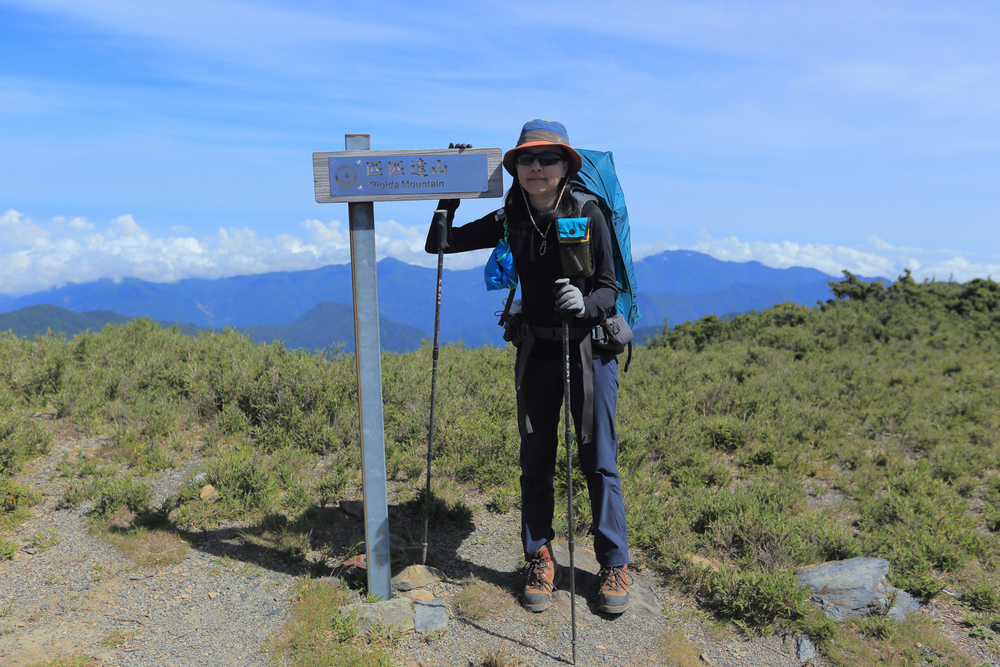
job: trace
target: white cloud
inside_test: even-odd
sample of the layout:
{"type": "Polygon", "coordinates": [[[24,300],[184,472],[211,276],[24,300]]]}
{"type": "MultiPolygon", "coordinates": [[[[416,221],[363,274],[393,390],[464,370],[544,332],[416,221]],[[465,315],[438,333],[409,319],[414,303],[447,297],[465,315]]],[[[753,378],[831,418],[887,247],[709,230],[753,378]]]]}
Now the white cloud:
{"type": "Polygon", "coordinates": [[[632,248],[632,253],[633,261],[639,261],[644,258],[669,250],[688,249],[676,244],[671,244],[661,240],[651,243],[635,244],[633,239],[632,248]]]}
{"type": "MultiPolygon", "coordinates": [[[[35,222],[14,209],[0,215],[0,292],[17,296],[67,284],[133,277],[154,282],[169,282],[187,278],[214,278],[278,271],[306,270],[350,261],[350,240],[340,221],[305,220],[299,225],[306,234],[280,234],[274,237],[262,237],[249,228],[219,228],[214,235],[199,237],[172,231],[162,238],[151,235],[130,214],[117,217],[101,228],[83,218],[75,217],[68,224],[62,215],[47,222],[35,222]],[[49,228],[59,231],[57,237],[49,228]]],[[[423,252],[425,230],[401,225],[390,220],[376,223],[376,255],[378,259],[393,257],[405,262],[425,266],[436,266],[436,258],[423,252]]],[[[481,266],[485,260],[484,253],[466,253],[448,258],[447,268],[458,269],[481,266]]]]}
{"type": "MultiPolygon", "coordinates": [[[[350,261],[350,238],[341,221],[309,219],[298,224],[303,233],[264,237],[249,228],[219,228],[214,234],[200,237],[172,231],[164,237],[150,234],[130,215],[121,215],[101,227],[79,217],[35,221],[15,210],[9,210],[0,217],[0,292],[17,296],[71,283],[132,277],[153,282],[169,282],[187,278],[215,278],[279,271],[306,270],[350,261]]],[[[734,236],[717,238],[706,235],[693,244],[669,244],[663,241],[634,247],[635,261],[666,250],[686,249],[701,252],[725,261],[757,261],[772,268],[810,267],[838,277],[844,268],[858,275],[894,279],[909,268],[916,279],[967,281],[976,277],[1000,276],[1000,256],[973,256],[948,250],[927,250],[899,247],[874,236],[861,248],[818,243],[743,241],[734,236]]],[[[404,262],[427,267],[436,267],[436,256],[423,252],[426,230],[389,220],[376,222],[376,258],[392,257],[404,262]]],[[[481,268],[490,250],[446,256],[447,269],[481,268]]]]}
{"type": "Polygon", "coordinates": [[[802,244],[790,241],[780,242],[743,242],[734,236],[721,239],[706,236],[692,248],[721,260],[739,262],[756,261],[773,268],[807,267],[817,269],[831,275],[839,275],[843,269],[868,276],[883,275],[890,267],[890,262],[886,258],[873,253],[867,253],[851,248],[826,244],[802,244]]]}
{"type": "Polygon", "coordinates": [[[348,242],[347,236],[339,230],[340,222],[336,220],[327,225],[317,219],[311,219],[300,223],[301,227],[311,232],[315,241],[322,243],[328,242],[338,244],[343,244],[348,242]]]}
{"type": "Polygon", "coordinates": [[[0,239],[5,247],[13,247],[19,245],[36,245],[44,242],[49,235],[48,231],[26,219],[21,213],[12,209],[0,216],[0,239]]]}
{"type": "Polygon", "coordinates": [[[126,215],[113,219],[111,222],[112,227],[118,231],[123,237],[132,238],[138,241],[145,242],[149,242],[149,237],[134,220],[131,215],[126,215]]]}
{"type": "Polygon", "coordinates": [[[88,231],[94,229],[94,225],[88,222],[84,218],[76,217],[71,220],[68,224],[69,227],[77,231],[88,231]]]}
{"type": "Polygon", "coordinates": [[[832,276],[839,276],[844,269],[858,275],[873,277],[877,276],[893,280],[909,269],[915,279],[965,282],[977,277],[1000,276],[1000,256],[973,257],[950,250],[929,250],[896,247],[876,237],[869,237],[870,250],[827,244],[798,243],[789,241],[779,242],[740,241],[737,237],[716,238],[705,236],[690,249],[704,253],[721,260],[739,262],[756,261],[773,268],[807,267],[817,269],[832,276]]]}

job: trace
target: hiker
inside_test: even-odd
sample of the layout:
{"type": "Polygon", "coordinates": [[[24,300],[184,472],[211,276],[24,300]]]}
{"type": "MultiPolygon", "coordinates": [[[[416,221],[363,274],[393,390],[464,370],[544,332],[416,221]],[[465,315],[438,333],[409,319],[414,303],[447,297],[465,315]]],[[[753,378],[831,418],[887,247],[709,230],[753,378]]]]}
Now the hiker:
{"type": "Polygon", "coordinates": [[[580,463],[586,477],[593,519],[594,547],[601,568],[598,608],[605,613],[618,614],[626,610],[629,599],[628,553],[626,519],[617,464],[618,444],[614,422],[618,383],[618,363],[615,354],[591,345],[590,332],[616,304],[617,291],[610,232],[597,204],[571,193],[568,179],[581,168],[581,156],[571,147],[565,127],[556,121],[534,120],[524,124],[515,148],[505,152],[502,165],[514,179],[501,209],[462,226],[451,227],[460,200],[441,200],[438,207],[448,212],[444,230],[431,227],[424,250],[437,254],[440,238],[446,254],[492,248],[507,236],[522,291],[521,296],[524,340],[518,348],[515,380],[520,438],[521,534],[528,573],[521,602],[527,610],[542,611],[550,607],[552,591],[562,576],[553,554],[554,477],[563,389],[562,321],[568,319],[571,332],[571,403],[580,463]],[[559,218],[590,218],[593,270],[590,276],[572,278],[568,284],[556,285],[556,280],[564,277],[555,221],[559,218]],[[591,373],[584,373],[581,358],[591,357],[591,373]]]}

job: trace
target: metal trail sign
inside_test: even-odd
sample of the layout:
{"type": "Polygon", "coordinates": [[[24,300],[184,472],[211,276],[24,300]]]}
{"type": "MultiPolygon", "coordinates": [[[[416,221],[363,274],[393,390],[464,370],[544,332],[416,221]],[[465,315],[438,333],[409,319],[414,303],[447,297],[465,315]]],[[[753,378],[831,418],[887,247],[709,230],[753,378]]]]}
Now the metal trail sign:
{"type": "Polygon", "coordinates": [[[315,198],[318,203],[348,203],[357,373],[359,390],[368,591],[386,601],[391,598],[391,580],[384,434],[376,273],[374,201],[501,197],[503,190],[500,148],[384,151],[370,151],[370,134],[346,134],[344,152],[313,152],[315,198]]]}
{"type": "Polygon", "coordinates": [[[313,154],[314,180],[316,201],[322,203],[433,199],[498,197],[502,195],[501,151],[497,148],[481,149],[460,149],[381,151],[349,150],[338,152],[318,152],[313,154]]]}

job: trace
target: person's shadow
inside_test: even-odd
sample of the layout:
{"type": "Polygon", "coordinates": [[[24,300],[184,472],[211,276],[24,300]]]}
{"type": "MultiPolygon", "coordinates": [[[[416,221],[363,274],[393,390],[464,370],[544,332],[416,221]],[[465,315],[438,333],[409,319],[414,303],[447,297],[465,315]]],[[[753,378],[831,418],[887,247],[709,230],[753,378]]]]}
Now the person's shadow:
{"type": "MultiPolygon", "coordinates": [[[[364,567],[365,528],[360,501],[347,501],[337,505],[312,505],[294,521],[281,514],[268,515],[251,524],[228,525],[206,530],[186,530],[171,524],[170,529],[200,551],[295,577],[309,576],[318,579],[340,579],[349,587],[364,593],[367,587],[367,572],[364,567]]],[[[451,506],[432,494],[426,564],[445,573],[448,584],[459,585],[473,578],[496,587],[503,594],[518,602],[524,582],[523,573],[518,570],[500,570],[470,561],[460,555],[462,545],[475,529],[472,510],[463,504],[451,506]]],[[[410,564],[421,564],[424,502],[422,490],[413,501],[388,506],[388,521],[392,544],[390,560],[393,577],[410,564]]],[[[451,619],[498,639],[516,644],[553,660],[568,662],[563,655],[553,654],[540,645],[487,628],[473,619],[457,614],[451,619]]],[[[596,575],[577,566],[575,573],[578,598],[596,585],[596,575]]],[[[559,561],[564,567],[562,589],[568,590],[568,560],[562,556],[559,561]]]]}

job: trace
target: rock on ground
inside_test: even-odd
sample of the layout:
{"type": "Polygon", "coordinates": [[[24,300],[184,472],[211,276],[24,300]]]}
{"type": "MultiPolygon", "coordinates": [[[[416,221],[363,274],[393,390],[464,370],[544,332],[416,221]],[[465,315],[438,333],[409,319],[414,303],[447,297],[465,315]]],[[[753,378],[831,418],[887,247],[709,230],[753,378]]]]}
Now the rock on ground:
{"type": "Polygon", "coordinates": [[[886,579],[889,569],[889,562],[883,559],[860,557],[841,561],[833,561],[797,570],[795,574],[799,581],[811,589],[810,600],[834,621],[842,621],[850,616],[887,615],[894,620],[903,621],[910,614],[920,610],[920,604],[906,592],[893,587],[886,579]]]}

